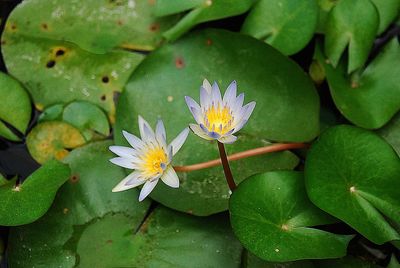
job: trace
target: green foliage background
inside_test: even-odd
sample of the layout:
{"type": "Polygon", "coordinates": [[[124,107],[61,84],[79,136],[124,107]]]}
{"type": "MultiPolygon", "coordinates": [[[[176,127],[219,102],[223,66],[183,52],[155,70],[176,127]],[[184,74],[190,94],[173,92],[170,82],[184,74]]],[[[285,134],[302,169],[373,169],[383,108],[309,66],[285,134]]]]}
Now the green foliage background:
{"type": "MultiPolygon", "coordinates": [[[[0,75],[0,220],[2,265],[10,267],[374,267],[399,267],[400,231],[400,21],[400,0],[81,0],[34,0],[16,1],[9,0],[0,2],[2,68],[0,75]],[[144,202],[138,202],[138,189],[113,194],[110,190],[130,172],[108,162],[114,155],[107,149],[111,144],[128,145],[121,135],[123,129],[138,135],[137,116],[141,115],[153,125],[161,118],[167,128],[168,141],[193,121],[184,101],[185,94],[197,98],[203,79],[217,82],[223,92],[233,79],[249,101],[256,101],[257,105],[246,126],[239,133],[237,142],[226,147],[229,154],[279,143],[305,143],[309,148],[276,152],[232,161],[231,166],[238,188],[230,193],[220,166],[189,172],[179,172],[180,188],[172,189],[160,183],[144,202]],[[22,175],[32,161],[38,169],[28,176],[22,175]],[[22,148],[23,156],[14,157],[14,152],[22,148]]],[[[218,158],[217,144],[190,135],[172,165],[190,165],[218,158]]]]}

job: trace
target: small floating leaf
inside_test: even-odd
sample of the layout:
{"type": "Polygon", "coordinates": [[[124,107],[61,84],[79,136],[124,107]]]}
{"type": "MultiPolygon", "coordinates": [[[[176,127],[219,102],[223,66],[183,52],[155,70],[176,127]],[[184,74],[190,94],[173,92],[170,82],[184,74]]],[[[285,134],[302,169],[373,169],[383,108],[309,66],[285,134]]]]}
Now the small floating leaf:
{"type": "Polygon", "coordinates": [[[62,119],[62,114],[64,107],[64,105],[62,104],[57,104],[50,106],[43,111],[40,115],[38,119],[38,121],[39,123],[47,121],[61,121],[62,119]]]}
{"type": "Polygon", "coordinates": [[[58,121],[50,121],[48,122],[40,123],[27,135],[27,146],[30,153],[37,162],[42,164],[53,158],[60,160],[67,156],[69,154],[69,150],[80,146],[84,144],[85,140],[80,131],[67,123],[58,121]]]}
{"type": "Polygon", "coordinates": [[[379,16],[375,5],[369,0],[340,0],[330,13],[326,23],[325,34],[325,52],[335,68],[347,46],[348,46],[349,54],[349,60],[347,72],[350,73],[363,66],[368,58],[369,52],[373,44],[379,25],[379,16]]]}
{"type": "Polygon", "coordinates": [[[25,134],[26,129],[30,120],[31,114],[32,109],[29,96],[23,87],[15,80],[9,76],[1,72],[0,73],[0,98],[2,102],[0,106],[0,135],[10,140],[14,141],[18,141],[21,139],[15,135],[2,121],[6,122],[12,126],[23,134],[25,134]]]}
{"type": "Polygon", "coordinates": [[[109,126],[108,120],[104,112],[100,108],[95,105],[88,102],[81,101],[77,102],[74,102],[68,105],[64,108],[63,115],[63,121],[69,123],[80,130],[83,134],[86,140],[88,141],[97,136],[108,136],[110,131],[109,126]]]}
{"type": "Polygon", "coordinates": [[[291,55],[296,53],[306,46],[313,36],[317,24],[318,12],[317,4],[315,0],[294,1],[290,0],[279,1],[273,0],[260,0],[252,9],[245,21],[240,32],[247,34],[264,41],[277,49],[286,55],[291,55]]]}
{"type": "Polygon", "coordinates": [[[338,235],[310,227],[332,222],[332,218],[327,214],[316,207],[309,201],[305,191],[302,173],[290,171],[278,171],[265,173],[248,178],[241,183],[231,196],[229,207],[232,227],[236,235],[245,247],[251,252],[264,260],[281,262],[305,259],[336,258],[346,255],[346,247],[352,236],[338,235]]]}
{"type": "Polygon", "coordinates": [[[400,188],[400,159],[391,146],[375,133],[351,126],[341,125],[326,130],[312,146],[308,154],[305,165],[305,177],[307,192],[312,202],[325,211],[347,223],[367,238],[377,244],[381,244],[387,241],[400,240],[400,235],[395,227],[391,225],[391,220],[396,224],[400,224],[400,201],[398,189],[400,188]]]}
{"type": "Polygon", "coordinates": [[[171,1],[167,0],[158,0],[156,3],[156,14],[162,16],[166,14],[173,14],[191,9],[178,23],[163,34],[164,37],[168,40],[175,40],[191,29],[196,25],[201,23],[238,15],[244,13],[250,8],[254,1],[255,0],[206,0],[201,2],[197,0],[174,0],[172,7],[165,10],[163,7],[170,4],[171,1]]]}
{"type": "Polygon", "coordinates": [[[400,47],[396,37],[386,45],[386,46],[366,68],[363,72],[353,78],[347,77],[345,70],[345,66],[341,64],[335,69],[330,65],[325,63],[324,59],[320,60],[324,65],[331,94],[336,106],[345,117],[353,123],[360,127],[372,129],[379,128],[388,122],[400,109],[400,65],[397,63],[400,56],[400,47]]]}
{"type": "Polygon", "coordinates": [[[58,188],[62,186],[69,177],[70,173],[68,166],[54,160],[49,161],[30,176],[20,185],[15,185],[15,179],[4,185],[0,186],[0,194],[1,198],[0,207],[0,225],[13,226],[27,224],[32,222],[43,216],[50,207],[56,195],[58,188]]]}

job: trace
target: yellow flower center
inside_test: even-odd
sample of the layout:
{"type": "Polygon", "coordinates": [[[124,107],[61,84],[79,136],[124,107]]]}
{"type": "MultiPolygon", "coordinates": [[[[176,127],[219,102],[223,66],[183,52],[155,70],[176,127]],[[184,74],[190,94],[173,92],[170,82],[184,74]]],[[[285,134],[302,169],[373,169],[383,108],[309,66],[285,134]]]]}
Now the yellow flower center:
{"type": "Polygon", "coordinates": [[[229,108],[225,106],[221,107],[218,103],[218,106],[216,108],[213,104],[208,110],[206,110],[204,114],[205,124],[206,128],[210,131],[213,131],[219,134],[224,134],[230,130],[231,130],[232,123],[233,121],[233,117],[229,108]]]}
{"type": "Polygon", "coordinates": [[[163,148],[159,147],[154,147],[156,148],[152,148],[147,151],[143,158],[144,162],[143,167],[142,166],[144,175],[150,177],[154,176],[158,174],[162,174],[165,168],[165,166],[167,162],[167,158],[168,158],[163,148]]]}

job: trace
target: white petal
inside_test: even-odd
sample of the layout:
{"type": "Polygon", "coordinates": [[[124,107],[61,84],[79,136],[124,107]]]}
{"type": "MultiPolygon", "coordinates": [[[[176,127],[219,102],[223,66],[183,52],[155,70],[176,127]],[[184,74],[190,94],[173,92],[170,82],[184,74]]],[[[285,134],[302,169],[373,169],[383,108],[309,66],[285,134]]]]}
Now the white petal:
{"type": "Polygon", "coordinates": [[[167,154],[168,161],[167,165],[168,164],[172,161],[173,155],[173,148],[171,144],[170,144],[167,149],[166,155],[167,154]]]}
{"type": "Polygon", "coordinates": [[[151,192],[154,188],[158,182],[159,179],[155,179],[151,180],[147,180],[147,181],[142,188],[140,193],[139,200],[139,201],[143,201],[151,192]]]}
{"type": "Polygon", "coordinates": [[[123,135],[130,145],[134,148],[142,148],[144,146],[144,142],[140,139],[134,135],[126,131],[122,131],[123,135]]]}
{"type": "Polygon", "coordinates": [[[133,188],[138,186],[146,182],[147,181],[140,177],[141,173],[138,171],[134,171],[126,177],[116,186],[112,189],[112,192],[118,192],[133,188]]]}
{"type": "Polygon", "coordinates": [[[212,101],[213,101],[216,106],[217,104],[222,102],[221,93],[217,83],[215,82],[214,81],[212,88],[212,101]]]}
{"type": "Polygon", "coordinates": [[[125,168],[132,169],[137,169],[138,167],[138,165],[134,163],[133,163],[131,159],[122,157],[116,157],[111,159],[110,158],[110,162],[114,164],[125,168]]]}
{"type": "Polygon", "coordinates": [[[220,137],[218,140],[219,142],[227,144],[230,144],[236,141],[237,139],[237,137],[232,135],[227,135],[229,136],[220,137]]]}
{"type": "Polygon", "coordinates": [[[223,99],[223,103],[233,105],[235,102],[236,98],[237,86],[236,81],[232,81],[225,92],[223,99]]]}
{"type": "Polygon", "coordinates": [[[155,138],[155,134],[153,130],[147,121],[145,120],[139,114],[138,118],[139,128],[141,137],[143,141],[153,140],[154,142],[155,138]]]}
{"type": "Polygon", "coordinates": [[[180,149],[186,140],[187,136],[188,136],[189,130],[190,129],[186,128],[170,143],[170,146],[172,146],[172,155],[175,155],[180,149]]]}
{"type": "Polygon", "coordinates": [[[164,148],[166,148],[166,133],[164,125],[162,120],[158,120],[156,127],[156,138],[160,145],[164,148]]]}
{"type": "Polygon", "coordinates": [[[167,185],[173,188],[178,188],[179,186],[179,179],[174,169],[171,165],[169,165],[161,177],[161,180],[167,185]]]}
{"type": "Polygon", "coordinates": [[[243,112],[242,113],[235,125],[234,128],[235,129],[233,133],[235,133],[241,129],[247,122],[253,111],[255,107],[256,103],[254,101],[245,105],[242,109],[243,112]]]}
{"type": "Polygon", "coordinates": [[[209,137],[206,132],[205,132],[201,129],[199,125],[195,124],[189,124],[190,129],[197,135],[202,138],[208,140],[213,140],[213,138],[209,137]]]}
{"type": "Polygon", "coordinates": [[[202,121],[202,116],[201,109],[198,103],[191,98],[192,97],[186,96],[185,95],[185,100],[188,107],[194,118],[198,123],[202,121]]]}
{"type": "Polygon", "coordinates": [[[212,87],[210,83],[207,79],[204,79],[203,82],[203,88],[209,93],[207,94],[211,94],[212,90],[212,87]]]}
{"type": "Polygon", "coordinates": [[[244,100],[244,93],[240,93],[242,94],[239,94],[235,101],[234,105],[232,106],[231,107],[231,108],[233,112],[237,111],[241,111],[240,110],[242,107],[244,100]]]}
{"type": "Polygon", "coordinates": [[[200,104],[201,108],[206,109],[210,106],[211,102],[211,92],[208,92],[204,87],[200,87],[200,104]]]}
{"type": "Polygon", "coordinates": [[[121,146],[110,146],[109,149],[112,152],[116,154],[121,157],[128,157],[128,158],[136,155],[137,151],[129,147],[121,146]]]}

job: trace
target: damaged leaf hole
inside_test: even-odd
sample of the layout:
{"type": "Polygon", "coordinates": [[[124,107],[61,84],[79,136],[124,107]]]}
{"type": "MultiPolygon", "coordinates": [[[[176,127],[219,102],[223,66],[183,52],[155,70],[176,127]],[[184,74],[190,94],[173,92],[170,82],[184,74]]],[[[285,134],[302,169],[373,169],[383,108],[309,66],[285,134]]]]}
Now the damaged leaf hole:
{"type": "Polygon", "coordinates": [[[102,82],[106,84],[109,83],[110,80],[108,76],[103,76],[101,80],[102,80],[102,82]]]}
{"type": "Polygon", "coordinates": [[[51,60],[47,62],[46,67],[49,68],[53,68],[55,66],[56,62],[53,60],[51,60]]]}
{"type": "Polygon", "coordinates": [[[63,49],[57,49],[55,55],[58,57],[65,55],[65,50],[63,49]]]}

